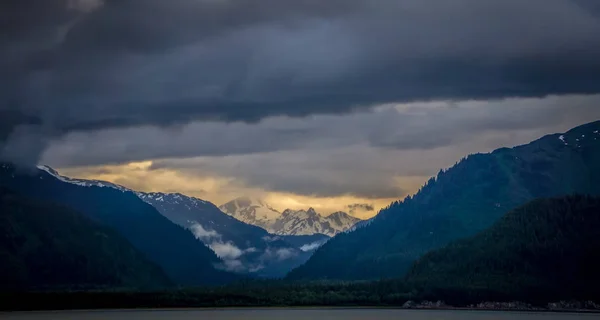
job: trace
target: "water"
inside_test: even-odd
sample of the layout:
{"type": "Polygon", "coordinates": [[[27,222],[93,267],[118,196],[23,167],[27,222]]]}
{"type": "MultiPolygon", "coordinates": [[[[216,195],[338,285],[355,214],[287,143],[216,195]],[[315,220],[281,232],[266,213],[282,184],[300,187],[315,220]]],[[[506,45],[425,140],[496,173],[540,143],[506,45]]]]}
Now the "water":
{"type": "Polygon", "coordinates": [[[31,320],[98,320],[102,319],[115,320],[202,320],[206,319],[215,320],[333,320],[466,320],[576,320],[580,319],[587,320],[600,319],[600,314],[535,313],[500,312],[486,311],[444,311],[410,310],[370,309],[225,309],[223,310],[152,310],[130,311],[77,311],[10,313],[0,313],[0,319],[31,320]]]}

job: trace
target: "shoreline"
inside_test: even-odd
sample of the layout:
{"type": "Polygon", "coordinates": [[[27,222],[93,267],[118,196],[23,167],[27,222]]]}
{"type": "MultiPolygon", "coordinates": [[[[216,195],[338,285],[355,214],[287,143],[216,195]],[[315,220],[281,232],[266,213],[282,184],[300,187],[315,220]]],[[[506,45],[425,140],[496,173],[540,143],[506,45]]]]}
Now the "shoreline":
{"type": "Polygon", "coordinates": [[[94,313],[135,312],[170,312],[193,311],[228,311],[259,310],[379,310],[418,311],[454,311],[477,312],[500,312],[523,313],[555,313],[578,314],[600,314],[600,310],[588,309],[559,309],[555,310],[542,308],[536,309],[500,309],[488,308],[448,307],[432,308],[426,307],[408,308],[393,306],[259,306],[255,307],[239,306],[232,306],[230,307],[181,307],[149,308],[145,307],[137,308],[122,308],[76,309],[51,309],[29,310],[8,310],[0,311],[0,315],[4,314],[25,313],[94,313]]]}

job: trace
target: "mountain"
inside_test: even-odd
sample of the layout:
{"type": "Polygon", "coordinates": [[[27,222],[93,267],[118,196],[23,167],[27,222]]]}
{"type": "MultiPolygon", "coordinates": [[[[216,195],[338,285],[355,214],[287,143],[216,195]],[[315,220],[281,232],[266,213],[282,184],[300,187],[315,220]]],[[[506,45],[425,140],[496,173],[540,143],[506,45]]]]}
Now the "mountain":
{"type": "Polygon", "coordinates": [[[582,301],[600,298],[600,238],[597,233],[600,228],[600,198],[587,196],[569,196],[567,197],[535,200],[506,214],[491,227],[469,238],[453,242],[445,247],[426,254],[413,265],[406,278],[408,282],[427,288],[431,291],[462,292],[463,299],[478,295],[480,301],[527,301],[534,298],[544,302],[576,299],[582,301]]]}
{"type": "Polygon", "coordinates": [[[288,209],[281,213],[277,211],[262,201],[245,197],[241,197],[233,200],[219,207],[220,210],[237,219],[246,223],[258,226],[274,234],[281,235],[304,235],[323,234],[331,237],[340,232],[343,232],[349,229],[361,220],[351,216],[343,212],[337,212],[325,217],[316,212],[312,207],[307,210],[294,210],[288,209]]]}
{"type": "Polygon", "coordinates": [[[37,289],[57,289],[82,288],[89,289],[109,287],[136,288],[154,288],[170,286],[171,282],[163,271],[136,249],[123,237],[112,229],[99,225],[83,215],[69,208],[51,203],[21,196],[9,190],[0,188],[0,270],[0,290],[37,289]]]}
{"type": "Polygon", "coordinates": [[[235,280],[239,276],[217,269],[224,264],[215,254],[188,231],[165,218],[152,206],[144,202],[133,192],[125,188],[107,182],[73,179],[60,176],[57,172],[48,167],[22,169],[6,163],[0,163],[0,186],[5,186],[20,194],[34,199],[53,202],[67,206],[85,215],[100,224],[113,229],[119,233],[150,260],[160,266],[176,284],[187,285],[198,285],[219,284],[235,280]]]}
{"type": "Polygon", "coordinates": [[[291,272],[287,278],[294,279],[373,279],[385,277],[400,277],[404,275],[412,263],[426,252],[443,246],[454,240],[471,236],[489,227],[505,213],[536,198],[550,197],[578,193],[596,195],[600,193],[600,121],[575,128],[566,133],[549,135],[526,145],[510,148],[502,148],[486,154],[477,154],[466,157],[448,170],[441,170],[437,176],[430,179],[415,195],[393,203],[383,210],[367,225],[352,232],[339,234],[316,251],[307,263],[291,272]]]}
{"type": "Polygon", "coordinates": [[[220,206],[219,209],[238,220],[253,225],[258,226],[268,231],[271,224],[282,214],[259,199],[256,199],[248,197],[240,197],[220,206]]]}
{"type": "Polygon", "coordinates": [[[284,238],[272,235],[262,228],[244,223],[224,213],[212,203],[206,201],[176,193],[149,193],[137,192],[136,194],[143,200],[153,206],[162,214],[173,222],[189,230],[200,240],[213,250],[224,262],[226,270],[256,275],[262,277],[282,277],[292,269],[305,262],[311,254],[323,241],[317,242],[322,239],[296,237],[292,236],[284,238]]]}
{"type": "Polygon", "coordinates": [[[327,235],[331,237],[350,228],[361,220],[353,217],[343,212],[336,212],[327,217],[323,217],[312,208],[305,210],[300,210],[296,211],[288,209],[284,211],[278,219],[271,225],[269,230],[276,234],[287,235],[300,235],[323,234],[327,235]]]}

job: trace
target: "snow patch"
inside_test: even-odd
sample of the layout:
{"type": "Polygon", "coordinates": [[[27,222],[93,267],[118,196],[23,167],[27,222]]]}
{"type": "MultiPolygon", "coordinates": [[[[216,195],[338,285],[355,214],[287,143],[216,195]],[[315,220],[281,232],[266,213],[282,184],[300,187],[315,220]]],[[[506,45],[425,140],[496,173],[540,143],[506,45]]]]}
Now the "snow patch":
{"type": "Polygon", "coordinates": [[[86,187],[101,187],[101,188],[105,187],[112,188],[118,190],[122,192],[132,192],[132,190],[119,185],[104,181],[91,180],[75,179],[66,177],[61,175],[56,171],[48,166],[42,165],[38,165],[37,168],[45,172],[59,180],[63,182],[86,187]]]}
{"type": "Polygon", "coordinates": [[[565,136],[564,135],[560,135],[559,137],[559,141],[560,139],[565,145],[569,145],[568,144],[565,139],[565,136]]]}

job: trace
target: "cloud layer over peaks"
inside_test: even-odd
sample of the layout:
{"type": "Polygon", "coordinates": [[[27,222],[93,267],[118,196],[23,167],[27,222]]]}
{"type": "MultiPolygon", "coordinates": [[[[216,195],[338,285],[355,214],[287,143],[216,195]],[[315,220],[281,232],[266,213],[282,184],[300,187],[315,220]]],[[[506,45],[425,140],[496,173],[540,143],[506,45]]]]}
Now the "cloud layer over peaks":
{"type": "Polygon", "coordinates": [[[329,0],[237,0],[225,1],[203,0],[78,0],[8,0],[1,3],[2,20],[0,64],[3,71],[0,81],[0,107],[38,118],[54,132],[144,124],[166,125],[200,119],[256,121],[267,116],[346,112],[380,103],[440,99],[494,98],[554,94],[599,92],[600,85],[600,14],[595,0],[464,0],[448,1],[420,0],[329,0]]]}

